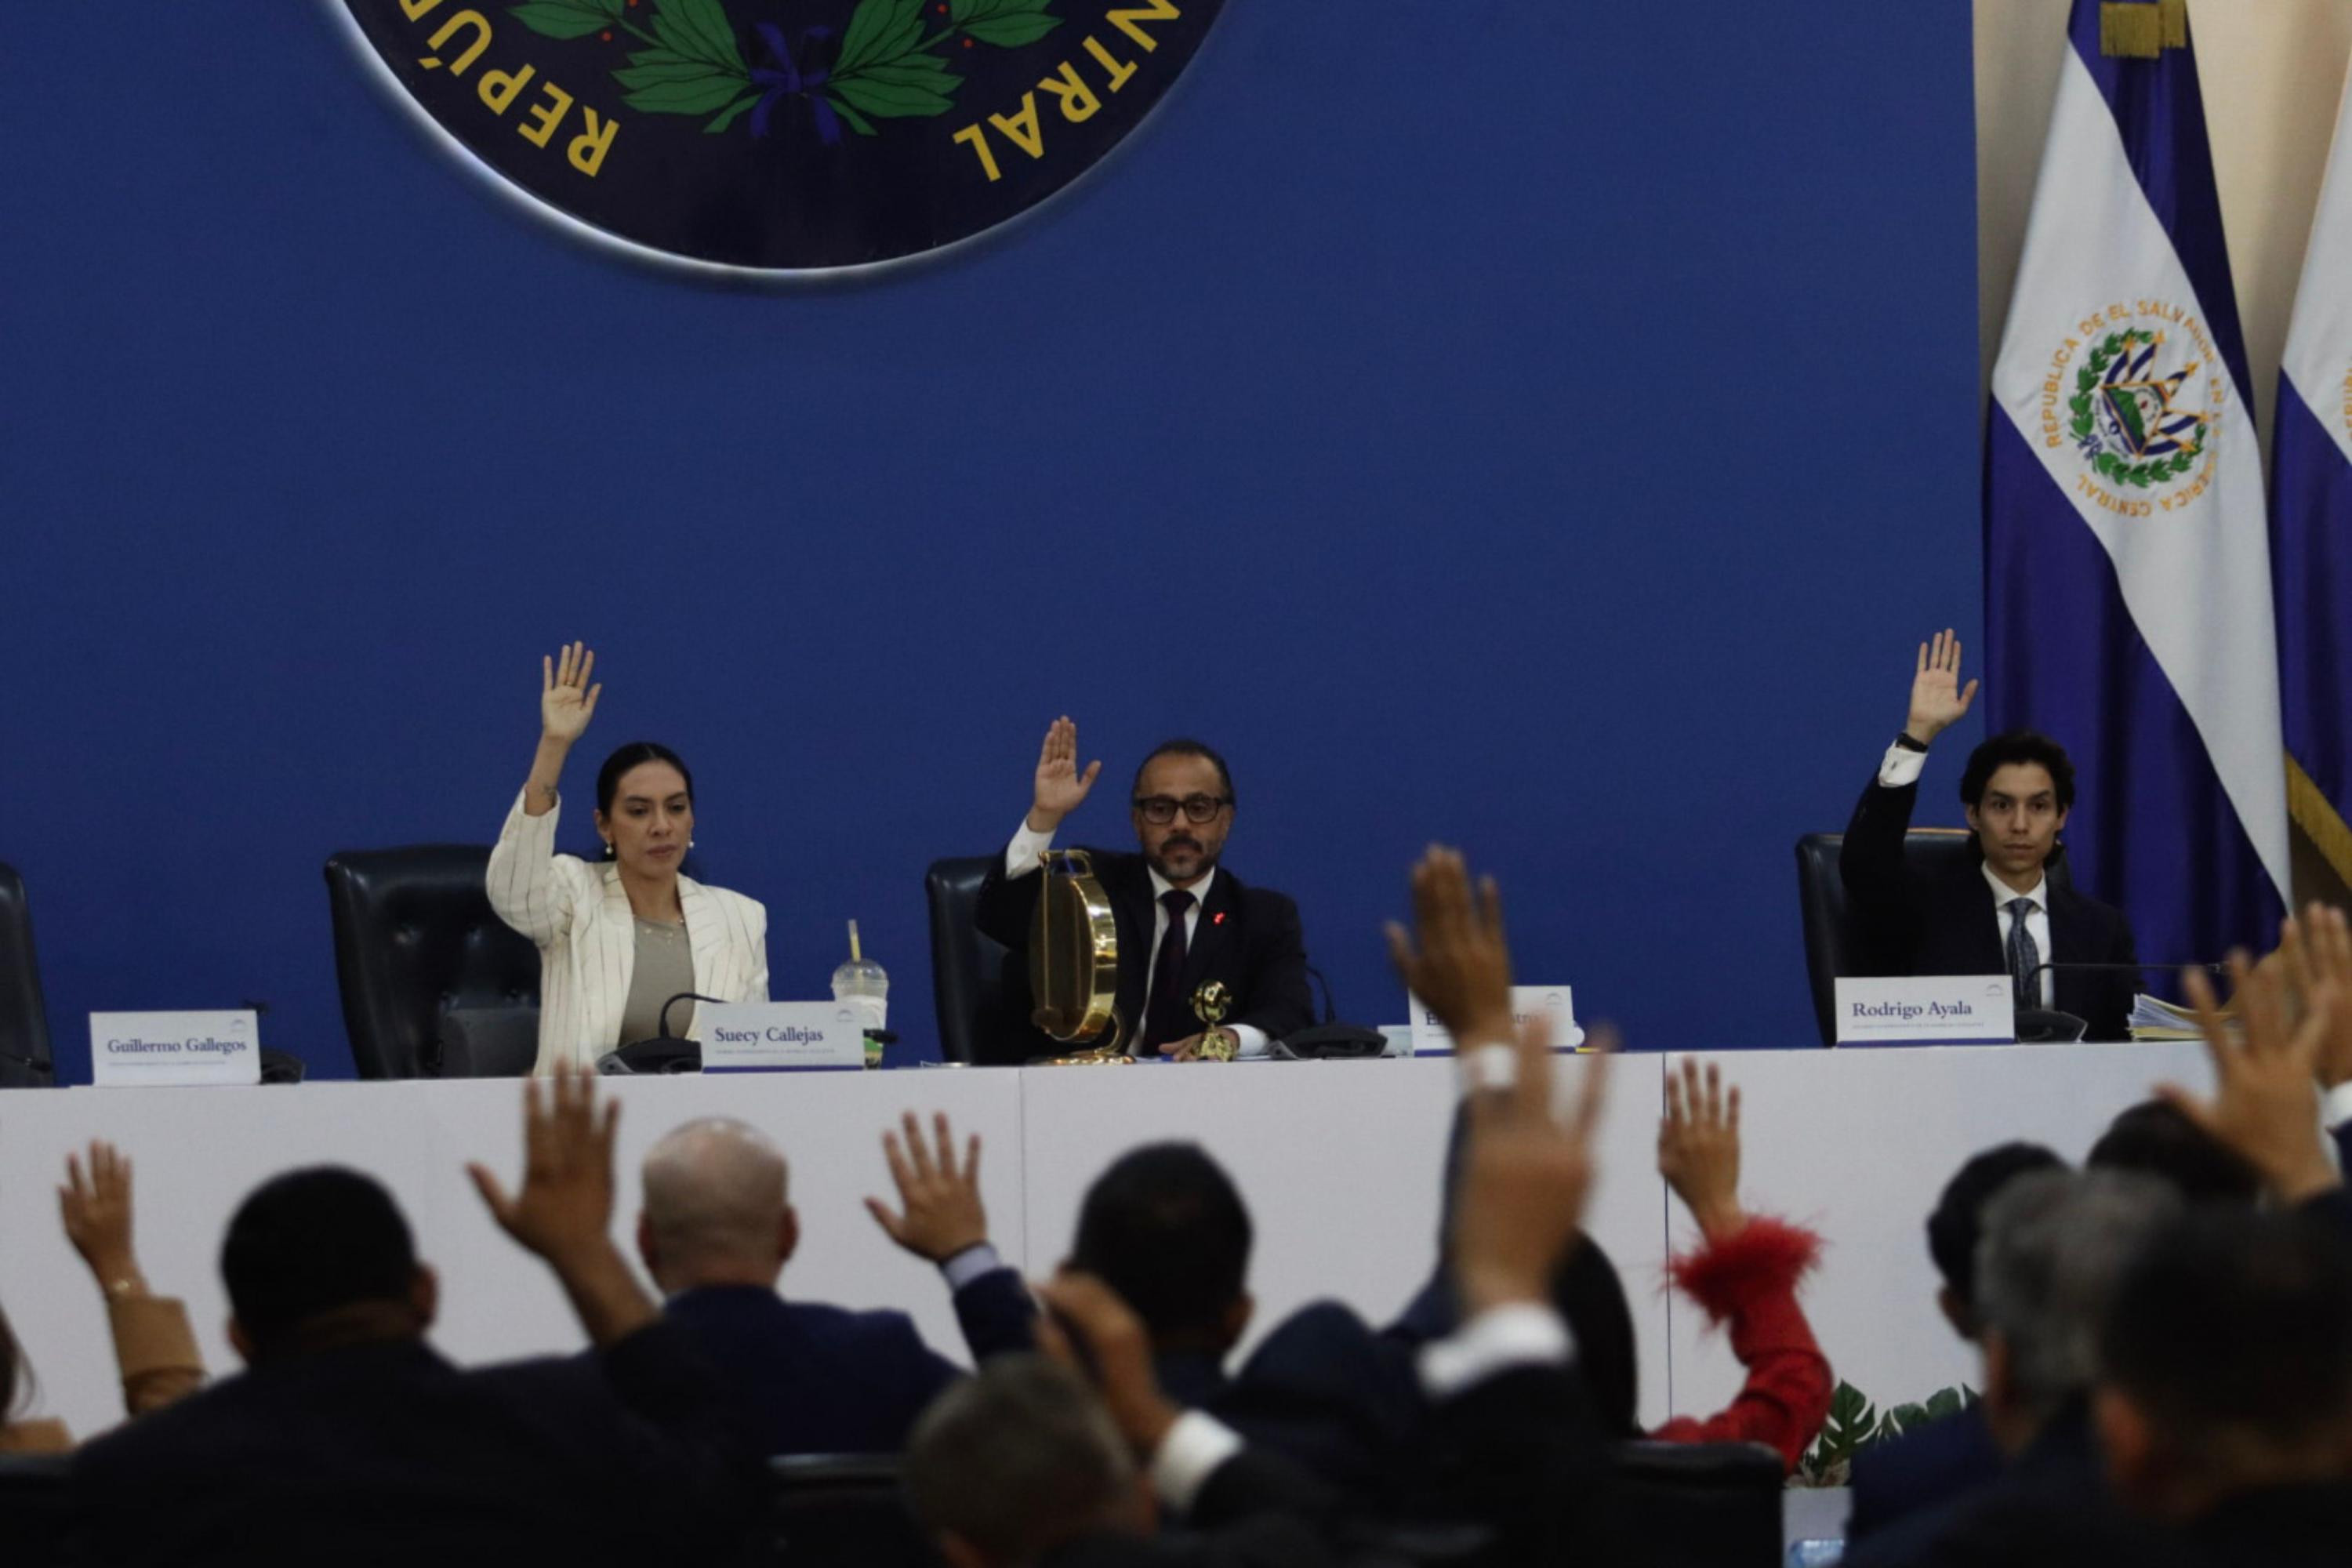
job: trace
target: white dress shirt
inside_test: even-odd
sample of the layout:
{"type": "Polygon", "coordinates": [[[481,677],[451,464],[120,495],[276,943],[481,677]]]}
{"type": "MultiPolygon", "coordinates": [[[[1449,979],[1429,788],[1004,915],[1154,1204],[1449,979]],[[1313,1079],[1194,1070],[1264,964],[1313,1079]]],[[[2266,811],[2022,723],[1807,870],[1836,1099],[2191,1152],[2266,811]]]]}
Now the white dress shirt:
{"type": "MultiPolygon", "coordinates": [[[[2046,876],[2039,879],[2030,891],[2020,893],[2000,880],[1988,862],[1982,870],[1994,900],[2005,962],[2015,918],[2009,906],[2020,897],[2031,900],[2032,907],[2026,915],[2027,928],[2042,964],[2053,963],[2046,876]]],[[[1878,772],[1878,784],[1886,788],[1902,788],[1916,783],[1923,772],[1927,753],[1891,744],[1878,772]]],[[[2042,1007],[2054,1008],[2054,973],[2044,968],[2034,981],[2042,1007]]]]}
{"type": "MultiPolygon", "coordinates": [[[[1005,850],[1005,874],[1010,880],[1038,871],[1054,840],[1054,833],[1039,833],[1027,827],[1025,817],[1005,850]]],[[[1149,1016],[1150,986],[1156,975],[1159,953],[1170,922],[1166,907],[1159,900],[1174,887],[1155,868],[1149,869],[1154,897],[1153,933],[1147,958],[1145,1014],[1149,1016]]],[[[1214,867],[1188,890],[1194,899],[1185,916],[1186,950],[1189,954],[1202,913],[1216,876],[1214,867]]],[[[1244,1058],[1265,1057],[1269,1038],[1263,1029],[1244,1024],[1225,1025],[1236,1037],[1239,1055],[1244,1058]]]]}

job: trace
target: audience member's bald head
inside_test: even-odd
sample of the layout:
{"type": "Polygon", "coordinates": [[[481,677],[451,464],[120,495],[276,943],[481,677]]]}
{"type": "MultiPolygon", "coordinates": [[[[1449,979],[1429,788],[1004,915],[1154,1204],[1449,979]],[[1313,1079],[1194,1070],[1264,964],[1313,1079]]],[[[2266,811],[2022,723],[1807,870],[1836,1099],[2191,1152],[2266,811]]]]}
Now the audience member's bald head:
{"type": "Polygon", "coordinates": [[[644,1161],[639,1245],[648,1268],[667,1292],[707,1285],[754,1284],[771,1287],[797,1241],[797,1223],[788,1202],[786,1161],[772,1142],[751,1125],[730,1118],[705,1118],[685,1123],[657,1141],[644,1161]]]}

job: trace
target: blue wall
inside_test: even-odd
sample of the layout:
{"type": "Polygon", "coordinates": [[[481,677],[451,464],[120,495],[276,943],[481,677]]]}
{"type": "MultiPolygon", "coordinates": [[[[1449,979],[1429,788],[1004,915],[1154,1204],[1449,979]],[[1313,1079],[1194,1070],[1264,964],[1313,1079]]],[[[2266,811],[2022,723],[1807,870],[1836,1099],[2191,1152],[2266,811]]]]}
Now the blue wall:
{"type": "Polygon", "coordinates": [[[1078,826],[1116,843],[1125,774],[1153,739],[1197,731],[1227,749],[1244,801],[1228,859],[1244,877],[1294,891],[1345,1012],[1374,1023],[1402,1015],[1378,939],[1422,842],[1454,837],[1505,878],[1525,976],[1575,984],[1581,1014],[1622,1017],[1638,1047],[1804,1043],[1811,1038],[1790,862],[1798,832],[1837,823],[1902,714],[1913,643],[1978,611],[1972,132],[1967,6],[1775,7],[1442,0],[1236,0],[1184,87],[1113,168],[1001,244],[884,283],[787,295],[717,289],[631,268],[562,241],[454,170],[384,101],[322,14],[285,0],[11,7],[0,299],[1,852],[31,884],[63,1078],[86,1079],[89,1009],[269,1004],[264,1040],[348,1074],[320,865],[336,848],[494,834],[533,745],[540,654],[584,636],[610,682],[568,797],[580,802],[606,744],[653,735],[694,761],[705,873],[768,902],[777,994],[820,994],[852,914],[894,977],[897,1020],[932,1037],[920,870],[934,855],[995,848],[1018,821],[1042,725],[1066,710],[1116,779],[1078,826]]]}

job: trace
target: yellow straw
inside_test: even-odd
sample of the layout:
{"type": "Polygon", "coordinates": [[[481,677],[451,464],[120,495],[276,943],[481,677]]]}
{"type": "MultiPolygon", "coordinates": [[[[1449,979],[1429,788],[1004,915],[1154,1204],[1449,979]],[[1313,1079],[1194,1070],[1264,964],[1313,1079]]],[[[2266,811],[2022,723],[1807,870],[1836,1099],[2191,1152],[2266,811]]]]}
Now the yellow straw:
{"type": "Polygon", "coordinates": [[[851,958],[853,963],[862,962],[857,921],[853,919],[847,921],[851,958]]]}

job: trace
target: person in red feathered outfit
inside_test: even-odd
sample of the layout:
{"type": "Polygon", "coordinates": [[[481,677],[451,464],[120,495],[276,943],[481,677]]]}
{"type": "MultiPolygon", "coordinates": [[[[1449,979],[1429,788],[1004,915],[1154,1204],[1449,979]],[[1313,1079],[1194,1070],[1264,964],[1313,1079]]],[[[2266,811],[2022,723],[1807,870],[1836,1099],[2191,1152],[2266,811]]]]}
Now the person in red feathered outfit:
{"type": "Polygon", "coordinates": [[[1827,1420],[1835,1383],[1796,1296],[1799,1283],[1818,1261],[1822,1242],[1815,1233],[1780,1220],[1746,1213],[1738,1204],[1740,1096],[1736,1085],[1725,1093],[1718,1068],[1686,1058],[1666,1079],[1666,1109],[1658,1131],[1658,1169],[1699,1226],[1702,1245],[1670,1260],[1672,1282],[1703,1309],[1714,1325],[1727,1327],[1731,1348],[1746,1371],[1746,1383],[1729,1406],[1706,1418],[1675,1417],[1650,1435],[1659,1440],[1679,1443],[1756,1442],[1775,1449],[1791,1472],[1827,1420]]]}

